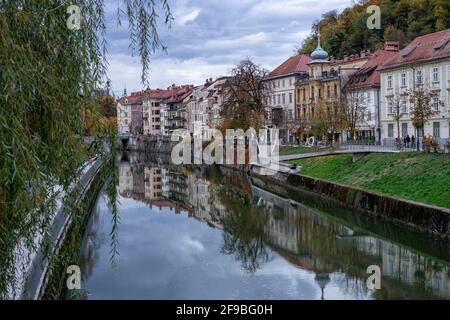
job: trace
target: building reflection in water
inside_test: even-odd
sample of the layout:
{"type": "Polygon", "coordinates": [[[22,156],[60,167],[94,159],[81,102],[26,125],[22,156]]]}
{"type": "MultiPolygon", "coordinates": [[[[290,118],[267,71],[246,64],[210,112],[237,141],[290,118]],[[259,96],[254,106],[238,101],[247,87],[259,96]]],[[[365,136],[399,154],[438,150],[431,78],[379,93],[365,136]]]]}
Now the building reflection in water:
{"type": "Polygon", "coordinates": [[[295,266],[314,273],[322,299],[326,299],[326,289],[337,281],[345,281],[349,290],[364,297],[369,295],[365,283],[368,276],[366,270],[369,265],[379,265],[382,270],[382,290],[371,293],[373,297],[382,299],[435,297],[450,298],[449,265],[398,244],[377,237],[357,228],[337,222],[319,212],[300,203],[284,198],[252,185],[248,180],[235,173],[222,172],[218,173],[204,172],[161,165],[147,161],[143,162],[131,156],[120,163],[119,192],[122,197],[142,201],[151,207],[166,208],[177,214],[184,212],[193,218],[206,222],[212,227],[224,230],[224,252],[243,260],[251,257],[250,263],[255,263],[254,268],[247,266],[250,271],[256,271],[262,262],[267,260],[267,250],[279,255],[295,266]],[[255,243],[263,243],[264,248],[254,249],[255,243]],[[256,252],[265,259],[250,256],[256,252]]]}

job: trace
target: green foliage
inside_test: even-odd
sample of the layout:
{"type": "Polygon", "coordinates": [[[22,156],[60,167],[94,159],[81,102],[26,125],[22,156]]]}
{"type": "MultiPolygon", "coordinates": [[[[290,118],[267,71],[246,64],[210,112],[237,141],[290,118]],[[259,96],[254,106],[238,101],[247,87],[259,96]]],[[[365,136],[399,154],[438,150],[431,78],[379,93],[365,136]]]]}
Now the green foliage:
{"type": "Polygon", "coordinates": [[[352,155],[342,155],[298,160],[292,161],[302,167],[301,174],[375,191],[402,198],[437,205],[443,207],[450,208],[450,158],[447,154],[405,153],[398,154],[371,154],[354,163],[352,161],[352,155]]]}
{"type": "MultiPolygon", "coordinates": [[[[73,183],[80,175],[80,166],[87,157],[99,151],[92,147],[89,153],[82,138],[87,110],[91,118],[96,120],[97,146],[102,146],[98,139],[109,136],[113,142],[111,123],[98,117],[99,107],[95,100],[94,88],[100,87],[106,79],[106,60],[107,44],[105,40],[104,0],[73,1],[55,0],[1,0],[0,5],[0,207],[0,293],[0,298],[4,296],[7,289],[16,278],[17,256],[12,253],[20,240],[29,253],[35,250],[34,238],[37,233],[45,233],[52,220],[56,198],[59,192],[67,192],[73,183]],[[67,26],[68,15],[66,11],[70,4],[79,5],[82,20],[80,30],[70,30],[67,26]],[[61,186],[61,190],[56,191],[55,185],[61,186]]],[[[142,79],[144,83],[149,67],[150,54],[161,46],[156,28],[157,7],[159,2],[165,15],[165,22],[170,24],[171,18],[167,0],[154,1],[122,0],[125,10],[118,10],[119,14],[126,11],[129,22],[132,48],[137,49],[143,66],[142,79]]]]}
{"type": "Polygon", "coordinates": [[[390,40],[397,40],[403,46],[418,36],[450,28],[450,2],[446,0],[367,0],[358,2],[338,15],[332,12],[325,13],[320,20],[315,22],[312,27],[312,35],[307,38],[298,53],[310,53],[315,49],[317,42],[316,33],[320,27],[322,39],[322,46],[334,57],[341,58],[345,55],[358,53],[362,50],[374,50],[382,48],[385,41],[390,40]],[[367,19],[370,15],[365,11],[369,5],[378,5],[381,9],[382,30],[368,30],[366,23],[367,19]]]}

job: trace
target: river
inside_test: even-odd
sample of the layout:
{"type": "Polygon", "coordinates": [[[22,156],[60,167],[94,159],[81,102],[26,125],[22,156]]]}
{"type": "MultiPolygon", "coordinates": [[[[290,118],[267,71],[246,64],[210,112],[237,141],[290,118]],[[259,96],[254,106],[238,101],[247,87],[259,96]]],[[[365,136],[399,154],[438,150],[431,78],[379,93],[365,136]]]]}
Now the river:
{"type": "Polygon", "coordinates": [[[425,299],[450,297],[450,247],[448,242],[434,239],[427,235],[414,232],[377,218],[366,216],[314,195],[255,179],[251,180],[237,173],[211,168],[203,170],[170,166],[155,160],[148,159],[141,154],[124,154],[120,160],[117,191],[119,195],[118,212],[114,211],[108,199],[106,189],[101,192],[87,225],[81,250],[83,282],[83,288],[78,298],[87,299],[425,299]],[[377,266],[381,269],[380,290],[369,290],[366,283],[368,266],[377,266]]]}

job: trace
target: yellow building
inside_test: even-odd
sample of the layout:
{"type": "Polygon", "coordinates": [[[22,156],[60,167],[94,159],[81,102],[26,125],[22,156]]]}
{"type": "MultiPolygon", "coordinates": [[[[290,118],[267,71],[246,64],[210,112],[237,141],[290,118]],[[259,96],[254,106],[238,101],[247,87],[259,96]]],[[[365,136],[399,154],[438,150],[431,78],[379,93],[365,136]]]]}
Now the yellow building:
{"type": "Polygon", "coordinates": [[[359,55],[345,56],[343,60],[330,60],[328,54],[321,46],[319,33],[318,38],[318,45],[314,52],[311,53],[312,60],[308,63],[309,72],[296,78],[296,110],[297,126],[296,130],[298,139],[304,142],[308,136],[313,135],[313,126],[319,118],[324,125],[326,133],[318,138],[327,137],[328,140],[340,141],[342,129],[341,124],[343,117],[343,107],[341,97],[341,90],[345,84],[350,75],[359,69],[370,57],[370,53],[364,51],[359,55]]]}

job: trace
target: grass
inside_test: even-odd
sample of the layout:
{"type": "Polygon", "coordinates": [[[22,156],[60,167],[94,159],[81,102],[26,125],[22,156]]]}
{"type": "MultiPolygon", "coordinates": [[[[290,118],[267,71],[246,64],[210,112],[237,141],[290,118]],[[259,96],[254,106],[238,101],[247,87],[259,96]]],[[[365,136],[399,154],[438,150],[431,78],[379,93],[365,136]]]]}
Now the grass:
{"type": "Polygon", "coordinates": [[[351,154],[304,159],[289,161],[302,167],[301,174],[356,187],[371,190],[405,199],[436,205],[442,207],[450,208],[450,156],[446,154],[411,153],[389,154],[374,154],[365,155],[361,160],[353,163],[351,154]]]}
{"type": "Polygon", "coordinates": [[[314,147],[294,146],[280,146],[279,151],[279,155],[287,155],[300,154],[318,152],[323,152],[329,150],[325,148],[314,147]]]}

